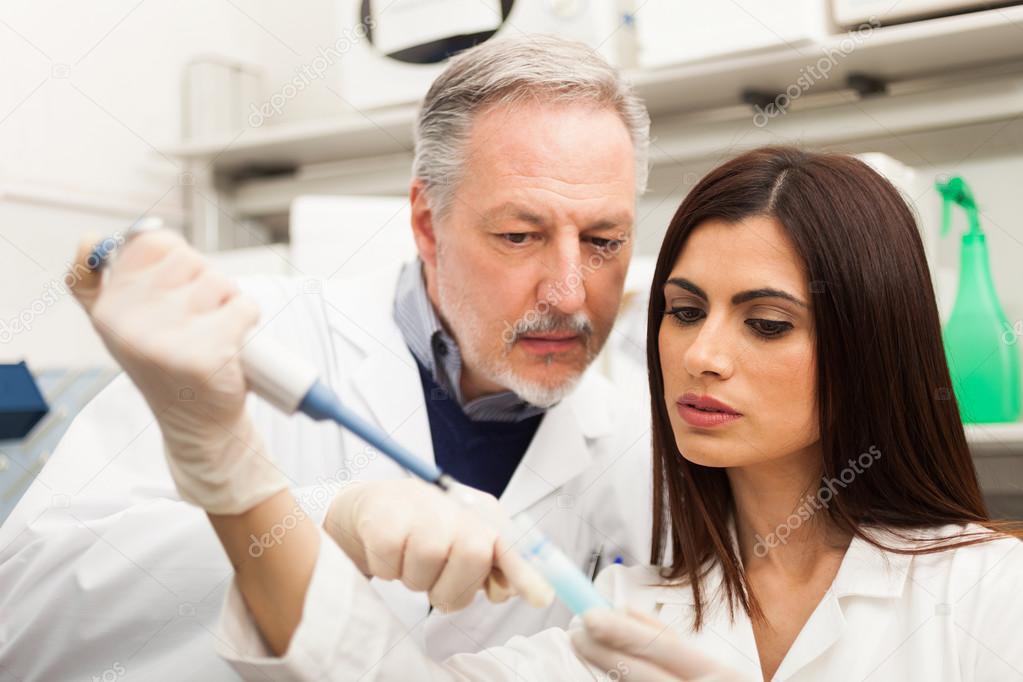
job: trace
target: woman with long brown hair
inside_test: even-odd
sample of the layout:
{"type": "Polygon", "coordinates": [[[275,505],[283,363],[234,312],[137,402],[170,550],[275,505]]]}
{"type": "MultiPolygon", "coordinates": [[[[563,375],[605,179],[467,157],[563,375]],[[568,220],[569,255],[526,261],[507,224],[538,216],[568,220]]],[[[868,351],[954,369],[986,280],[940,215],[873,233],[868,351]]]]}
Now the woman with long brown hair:
{"type": "MultiPolygon", "coordinates": [[[[912,213],[893,186],[859,160],[847,156],[810,154],[790,148],[765,148],[738,157],[704,177],[679,208],[663,242],[651,292],[647,349],[653,418],[655,527],[651,563],[668,563],[663,577],[691,585],[694,629],[705,623],[714,586],[750,621],[764,678],[772,677],[796,644],[806,656],[841,645],[840,629],[813,643],[797,637],[811,619],[844,613],[842,598],[872,591],[875,598],[934,601],[915,615],[923,633],[954,617],[952,605],[970,585],[929,593],[916,577],[920,565],[933,575],[957,562],[976,561],[977,590],[1020,590],[1023,553],[1014,539],[983,548],[952,550],[998,538],[991,530],[1012,530],[988,517],[968,448],[942,347],[939,320],[921,239],[912,213]],[[999,571],[994,565],[1003,554],[1011,555],[999,571]],[[717,584],[702,571],[713,565],[717,584]]],[[[866,678],[872,671],[857,664],[873,658],[862,641],[859,652],[829,671],[828,677],[866,678]]],[[[966,648],[999,646],[960,621],[958,637],[966,648]]],[[[933,655],[941,671],[957,663],[945,642],[933,655]]],[[[890,625],[883,609],[865,623],[877,635],[890,625]]],[[[898,659],[898,642],[885,642],[876,650],[893,653],[888,668],[898,659]]],[[[939,679],[907,666],[904,678],[939,679]]],[[[1003,616],[1019,624],[1023,615],[1009,610],[1003,616]]]]}
{"type": "MultiPolygon", "coordinates": [[[[479,529],[444,497],[412,481],[359,484],[339,494],[321,531],[303,517],[277,548],[256,559],[246,555],[249,537],[295,508],[290,491],[278,492],[242,515],[210,517],[237,571],[223,617],[223,653],[246,679],[595,679],[672,680],[743,675],[768,680],[1002,680],[1023,678],[1023,549],[1015,526],[991,520],[984,506],[944,358],[938,316],[921,240],[912,213],[891,184],[857,159],[780,147],[751,151],[712,170],[684,200],[667,230],[652,282],[648,322],[648,358],[653,416],[654,526],[651,567],[610,567],[597,584],[617,604],[630,604],[630,613],[591,610],[568,631],[552,630],[438,664],[427,659],[364,581],[373,539],[365,534],[366,511],[400,493],[416,499],[421,514],[444,518],[448,527],[479,529]]],[[[495,537],[486,548],[496,565],[501,549],[495,537]]]]}

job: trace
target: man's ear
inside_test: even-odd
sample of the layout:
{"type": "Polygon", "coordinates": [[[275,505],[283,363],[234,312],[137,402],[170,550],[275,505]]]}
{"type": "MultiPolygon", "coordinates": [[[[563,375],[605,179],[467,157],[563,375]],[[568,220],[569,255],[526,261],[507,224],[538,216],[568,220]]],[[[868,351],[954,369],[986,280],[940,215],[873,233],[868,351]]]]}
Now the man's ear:
{"type": "Polygon", "coordinates": [[[420,179],[414,178],[410,186],[409,198],[411,209],[411,226],[419,255],[426,266],[432,270],[436,267],[436,236],[433,215],[425,194],[425,183],[420,179]]]}

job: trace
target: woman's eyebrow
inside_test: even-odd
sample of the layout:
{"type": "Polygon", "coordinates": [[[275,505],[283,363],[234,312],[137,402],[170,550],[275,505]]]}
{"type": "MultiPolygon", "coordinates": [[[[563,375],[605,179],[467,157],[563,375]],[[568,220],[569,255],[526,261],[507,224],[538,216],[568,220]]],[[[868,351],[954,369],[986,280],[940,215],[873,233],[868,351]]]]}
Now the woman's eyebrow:
{"type": "MultiPolygon", "coordinates": [[[[791,294],[783,290],[766,287],[740,292],[732,296],[731,303],[736,305],[759,298],[779,298],[790,301],[805,308],[807,304],[791,294]]],[[[669,278],[665,284],[670,284],[689,291],[704,300],[708,300],[706,293],[696,284],[684,278],[669,278]]]]}
{"type": "Polygon", "coordinates": [[[684,278],[669,278],[666,282],[666,284],[670,284],[689,291],[704,300],[708,299],[707,295],[699,286],[684,278]]]}
{"type": "Polygon", "coordinates": [[[790,301],[805,308],[808,305],[787,291],[766,287],[753,290],[749,290],[738,293],[732,297],[731,301],[734,306],[757,298],[779,298],[790,301]]]}

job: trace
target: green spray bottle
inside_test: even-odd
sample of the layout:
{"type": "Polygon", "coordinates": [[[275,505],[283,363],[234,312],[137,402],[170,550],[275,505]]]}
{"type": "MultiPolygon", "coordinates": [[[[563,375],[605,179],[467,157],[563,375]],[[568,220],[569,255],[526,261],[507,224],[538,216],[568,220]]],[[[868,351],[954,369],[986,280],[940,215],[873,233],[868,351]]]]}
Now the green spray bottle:
{"type": "Polygon", "coordinates": [[[975,199],[967,183],[957,175],[946,182],[935,183],[943,199],[942,236],[950,231],[953,205],[962,206],[968,218],[969,230],[962,236],[958,290],[952,311],[943,331],[943,338],[954,389],[963,421],[969,423],[1015,422],[1021,413],[1021,382],[1019,345],[997,297],[991,274],[985,235],[981,229],[975,199]]]}

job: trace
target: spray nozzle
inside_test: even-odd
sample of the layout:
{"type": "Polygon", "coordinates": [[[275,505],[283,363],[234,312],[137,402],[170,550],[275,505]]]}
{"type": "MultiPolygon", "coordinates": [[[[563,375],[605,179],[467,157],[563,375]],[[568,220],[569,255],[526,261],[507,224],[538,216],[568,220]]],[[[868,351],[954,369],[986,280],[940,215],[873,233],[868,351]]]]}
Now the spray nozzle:
{"type": "Polygon", "coordinates": [[[977,206],[972,192],[965,180],[958,176],[954,176],[946,182],[936,182],[935,187],[942,196],[943,202],[943,209],[941,235],[946,235],[950,230],[952,218],[952,205],[958,205],[963,208],[967,215],[969,223],[969,235],[982,234],[979,222],[977,206]]]}

